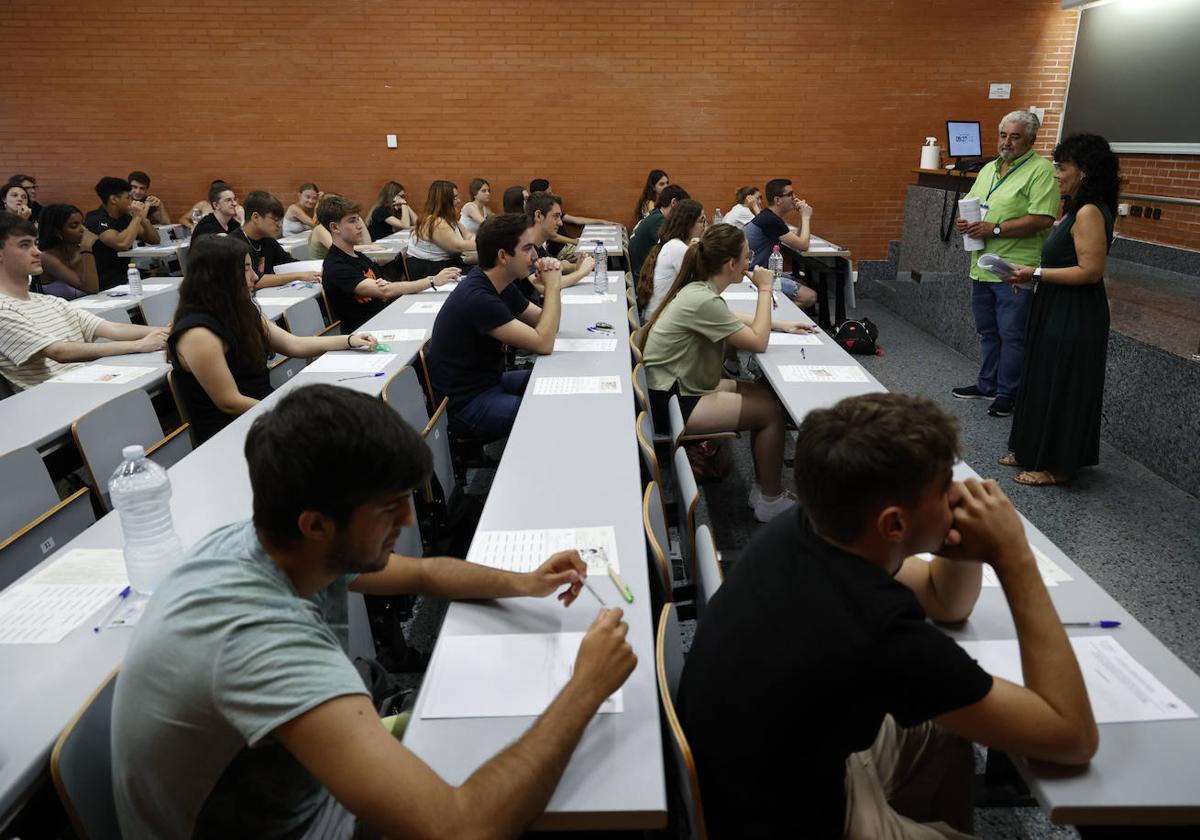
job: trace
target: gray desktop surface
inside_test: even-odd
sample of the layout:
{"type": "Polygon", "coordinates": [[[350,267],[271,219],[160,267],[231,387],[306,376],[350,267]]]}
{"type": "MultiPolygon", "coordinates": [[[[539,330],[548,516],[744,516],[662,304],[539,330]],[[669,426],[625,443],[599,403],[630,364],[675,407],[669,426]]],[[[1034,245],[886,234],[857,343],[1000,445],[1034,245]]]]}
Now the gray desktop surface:
{"type": "MultiPolygon", "coordinates": [[[[626,604],[608,578],[593,578],[592,585],[609,606],[621,606],[630,627],[628,638],[639,660],[624,688],[624,712],[598,716],[589,724],[543,814],[533,824],[540,828],[651,828],[665,825],[667,807],[654,659],[654,619],[650,608],[648,571],[641,511],[641,490],[623,282],[609,282],[616,301],[597,305],[563,305],[559,338],[599,338],[585,329],[601,320],[615,327],[616,350],[604,353],[568,352],[539,357],[478,526],[480,531],[609,525],[615,528],[621,576],[636,595],[634,604],[626,604]],[[621,382],[621,395],[533,396],[538,377],[618,375],[621,382]]],[[[534,718],[422,719],[428,695],[422,692],[403,741],[450,783],[458,784],[530,728],[534,718]]],[[[586,591],[568,610],[552,598],[450,604],[426,679],[435,679],[439,669],[440,639],[462,635],[586,631],[600,608],[586,591]]],[[[589,281],[565,291],[563,296],[593,294],[589,281]]]]}
{"type": "MultiPolygon", "coordinates": [[[[1200,777],[1195,772],[1195,761],[1200,752],[1200,718],[1191,720],[1101,724],[1099,751],[1087,768],[1067,768],[1013,757],[1019,771],[1053,822],[1061,824],[1200,824],[1200,777]]],[[[1022,515],[1029,541],[1070,574],[1072,580],[1047,589],[1063,621],[1118,620],[1122,627],[1110,630],[1071,628],[1070,635],[1111,635],[1138,661],[1194,711],[1200,711],[1200,678],[1171,652],[1022,515]]],[[[805,346],[803,357],[798,346],[774,347],[756,357],[772,387],[779,396],[793,422],[799,425],[810,410],[831,406],[846,396],[887,390],[867,371],[868,383],[785,383],[777,366],[806,364],[857,365],[857,361],[823,332],[821,346],[805,346]]],[[[966,640],[1016,639],[1016,632],[1002,589],[984,587],[970,618],[960,626],[942,628],[953,638],[966,640]]],[[[775,319],[812,322],[781,295],[775,319]]],[[[731,300],[728,305],[736,311],[752,312],[755,301],[731,300]]],[[[965,462],[955,468],[955,478],[979,477],[965,462]]]]}

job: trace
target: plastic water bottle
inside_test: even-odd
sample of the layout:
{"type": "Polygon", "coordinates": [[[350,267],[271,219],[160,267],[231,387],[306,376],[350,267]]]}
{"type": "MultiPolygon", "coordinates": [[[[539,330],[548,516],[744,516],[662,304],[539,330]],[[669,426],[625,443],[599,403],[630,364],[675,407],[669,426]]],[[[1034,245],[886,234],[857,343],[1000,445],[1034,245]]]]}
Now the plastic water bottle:
{"type": "Polygon", "coordinates": [[[714,213],[712,222],[714,225],[723,223],[724,219],[721,209],[717,207],[714,213]]]}
{"type": "Polygon", "coordinates": [[[170,508],[171,488],[169,477],[163,468],[146,457],[142,445],[129,445],[122,450],[123,461],[110,478],[108,486],[113,506],[119,513],[124,539],[124,555],[127,573],[131,586],[141,594],[150,594],[162,579],[183,557],[182,547],[173,527],[170,508]]]}
{"type": "Polygon", "coordinates": [[[203,214],[198,207],[192,210],[191,215],[192,226],[193,230],[198,223],[203,219],[203,214]]]}
{"type": "Polygon", "coordinates": [[[768,267],[772,275],[773,281],[773,290],[777,292],[781,290],[781,280],[783,273],[784,260],[779,245],[775,245],[769,258],[768,267]]]}
{"type": "Polygon", "coordinates": [[[594,290],[596,294],[607,294],[608,290],[607,251],[602,240],[596,240],[593,255],[595,261],[593,282],[594,286],[594,290]]]}
{"type": "Polygon", "coordinates": [[[143,295],[143,287],[142,278],[139,270],[134,262],[130,262],[127,272],[127,277],[128,291],[130,295],[139,296],[143,295]]]}

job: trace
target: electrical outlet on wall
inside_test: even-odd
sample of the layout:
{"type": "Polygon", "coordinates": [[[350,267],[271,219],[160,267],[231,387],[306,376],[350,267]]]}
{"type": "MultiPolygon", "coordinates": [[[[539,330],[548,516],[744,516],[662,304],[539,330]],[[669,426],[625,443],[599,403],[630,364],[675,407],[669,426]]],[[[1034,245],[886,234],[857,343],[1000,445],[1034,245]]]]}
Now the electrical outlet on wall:
{"type": "Polygon", "coordinates": [[[1130,216],[1130,205],[1127,203],[1119,203],[1118,206],[1118,216],[1130,216]]]}

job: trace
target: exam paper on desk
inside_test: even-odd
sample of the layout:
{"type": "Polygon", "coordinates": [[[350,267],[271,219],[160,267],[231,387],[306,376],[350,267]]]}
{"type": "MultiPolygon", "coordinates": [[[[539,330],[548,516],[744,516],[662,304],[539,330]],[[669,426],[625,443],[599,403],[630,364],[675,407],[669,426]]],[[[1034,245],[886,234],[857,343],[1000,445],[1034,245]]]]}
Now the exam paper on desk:
{"type": "Polygon", "coordinates": [[[817,334],[788,333],[772,331],[769,337],[769,346],[808,345],[821,345],[822,342],[817,334]]]}
{"type": "Polygon", "coordinates": [[[407,314],[435,314],[439,312],[445,300],[438,301],[419,301],[412,304],[405,310],[407,314]]]}
{"type": "Polygon", "coordinates": [[[540,377],[534,381],[533,395],[538,396],[588,394],[621,394],[620,377],[612,376],[584,376],[582,377],[540,377]]]}
{"type": "Polygon", "coordinates": [[[610,352],[615,351],[617,344],[616,339],[602,339],[556,338],[553,348],[554,352],[610,352]]]}
{"type": "Polygon", "coordinates": [[[0,597],[0,644],[52,644],[58,642],[92,615],[112,602],[128,584],[122,551],[118,549],[71,549],[28,580],[9,588],[0,597]]]}
{"type": "MultiPolygon", "coordinates": [[[[1070,640],[1081,670],[1097,724],[1186,719],[1197,718],[1196,713],[1184,703],[1126,651],[1112,636],[1104,635],[1073,636],[1070,640]]],[[[1018,642],[1014,640],[991,640],[987,641],[958,641],[959,645],[988,673],[1018,684],[1024,684],[1018,642]]]]}
{"type": "Polygon", "coordinates": [[[863,369],[856,365],[830,365],[826,366],[810,365],[779,365],[778,369],[782,379],[786,382],[819,383],[838,382],[865,382],[869,381],[863,369]]]}
{"type": "MultiPolygon", "coordinates": [[[[427,697],[420,716],[426,719],[516,717],[534,717],[544,712],[571,677],[579,647],[585,634],[581,632],[558,633],[444,636],[438,642],[437,651],[426,678],[427,697]]],[[[623,713],[623,693],[619,689],[601,704],[598,713],[623,713]]]]}
{"type": "Polygon", "coordinates": [[[578,550],[588,567],[588,576],[606,575],[609,564],[619,574],[620,568],[613,526],[573,528],[477,531],[468,550],[466,561],[514,572],[531,572],[557,552],[572,549],[578,550]]]}
{"type": "Polygon", "coordinates": [[[423,340],[426,336],[428,331],[424,328],[411,329],[373,330],[366,332],[381,343],[390,343],[402,341],[418,341],[423,340]]]}
{"type": "Polygon", "coordinates": [[[92,363],[65,372],[47,381],[47,383],[66,384],[127,384],[145,375],[155,372],[156,368],[152,367],[125,365],[107,365],[92,363]]]}
{"type": "MultiPolygon", "coordinates": [[[[1056,587],[1061,582],[1069,582],[1074,580],[1065,570],[1046,555],[1039,549],[1031,544],[1032,551],[1045,586],[1050,587],[1056,587]]],[[[989,565],[983,564],[982,586],[989,587],[999,587],[1000,583],[994,569],[989,565]]],[[[933,560],[934,555],[929,553],[922,553],[915,556],[928,562],[933,560]]]]}
{"type": "Polygon", "coordinates": [[[339,372],[362,373],[367,374],[382,371],[389,363],[397,358],[397,354],[385,353],[348,352],[341,351],[326,353],[304,369],[310,372],[339,372]]]}

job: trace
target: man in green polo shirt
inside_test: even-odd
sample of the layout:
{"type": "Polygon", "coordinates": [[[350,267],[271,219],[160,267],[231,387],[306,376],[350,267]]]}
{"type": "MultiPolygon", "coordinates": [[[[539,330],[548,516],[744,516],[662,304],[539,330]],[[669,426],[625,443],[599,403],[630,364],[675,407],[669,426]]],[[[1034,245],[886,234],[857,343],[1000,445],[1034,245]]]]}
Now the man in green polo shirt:
{"type": "Polygon", "coordinates": [[[990,399],[989,416],[1002,417],[1011,415],[1020,384],[1027,314],[1033,290],[1002,282],[999,277],[977,266],[980,254],[994,254],[1013,264],[1038,265],[1042,246],[1057,215],[1061,198],[1051,162],[1033,151],[1040,120],[1029,111],[1014,111],[1005,116],[999,126],[998,158],[988,163],[980,172],[968,196],[979,198],[983,211],[982,221],[971,223],[959,217],[957,231],[985,241],[985,249],[971,254],[972,308],[981,343],[982,364],[976,384],[952,389],[953,396],[963,399],[990,399]]]}

